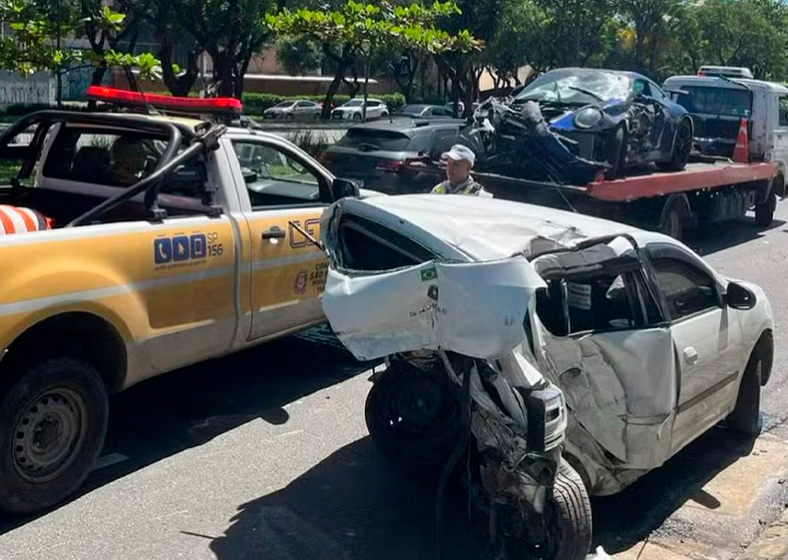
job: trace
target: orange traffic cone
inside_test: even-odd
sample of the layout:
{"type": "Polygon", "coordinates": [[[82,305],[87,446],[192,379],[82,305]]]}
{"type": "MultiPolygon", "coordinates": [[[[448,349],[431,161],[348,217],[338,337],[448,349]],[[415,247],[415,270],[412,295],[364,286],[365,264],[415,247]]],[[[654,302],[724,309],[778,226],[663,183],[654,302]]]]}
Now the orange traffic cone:
{"type": "Polygon", "coordinates": [[[749,148],[748,133],[747,120],[743,118],[740,120],[740,124],[732,159],[737,163],[742,163],[749,164],[749,148]]]}

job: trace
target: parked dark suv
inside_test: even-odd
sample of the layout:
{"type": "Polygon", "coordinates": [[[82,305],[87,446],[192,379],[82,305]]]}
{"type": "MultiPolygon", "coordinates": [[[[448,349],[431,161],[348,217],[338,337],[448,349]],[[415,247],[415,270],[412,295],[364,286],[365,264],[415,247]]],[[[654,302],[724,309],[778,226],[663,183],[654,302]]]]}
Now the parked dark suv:
{"type": "Polygon", "coordinates": [[[445,146],[447,138],[455,137],[466,124],[465,120],[428,120],[405,118],[382,121],[352,126],[341,139],[323,154],[322,161],[335,175],[361,181],[364,188],[391,194],[422,192],[428,191],[433,185],[421,184],[415,175],[402,170],[402,166],[408,159],[426,155],[439,157],[436,146],[445,146]]]}

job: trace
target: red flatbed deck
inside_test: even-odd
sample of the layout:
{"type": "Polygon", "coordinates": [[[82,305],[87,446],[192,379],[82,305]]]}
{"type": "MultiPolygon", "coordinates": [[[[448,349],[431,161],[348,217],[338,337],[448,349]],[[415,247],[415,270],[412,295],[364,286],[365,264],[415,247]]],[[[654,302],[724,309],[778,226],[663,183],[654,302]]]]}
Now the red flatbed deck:
{"type": "Polygon", "coordinates": [[[674,193],[709,189],[771,179],[776,175],[777,165],[773,163],[740,164],[732,163],[692,163],[682,172],[663,172],[632,176],[619,179],[591,183],[583,187],[573,187],[598,200],[613,202],[627,202],[642,198],[661,196],[674,193]]]}

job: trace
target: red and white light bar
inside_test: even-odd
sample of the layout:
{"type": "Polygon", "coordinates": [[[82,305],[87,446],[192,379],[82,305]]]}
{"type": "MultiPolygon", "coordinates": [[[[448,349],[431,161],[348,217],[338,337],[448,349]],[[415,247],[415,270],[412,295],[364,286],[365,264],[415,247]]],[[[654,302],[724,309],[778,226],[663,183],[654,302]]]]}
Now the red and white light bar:
{"type": "Polygon", "coordinates": [[[119,89],[90,85],[87,90],[87,97],[96,100],[111,103],[140,107],[152,106],[159,109],[185,113],[214,114],[241,113],[242,107],[240,100],[233,98],[201,98],[179,97],[156,94],[145,94],[119,89]]]}

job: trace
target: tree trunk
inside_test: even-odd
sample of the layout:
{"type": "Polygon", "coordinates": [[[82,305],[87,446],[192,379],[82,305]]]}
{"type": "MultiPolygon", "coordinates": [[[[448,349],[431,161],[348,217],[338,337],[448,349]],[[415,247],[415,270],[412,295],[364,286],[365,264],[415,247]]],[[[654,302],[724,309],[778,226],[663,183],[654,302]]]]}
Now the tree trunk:
{"type": "Polygon", "coordinates": [[[235,72],[236,74],[236,62],[233,56],[228,53],[218,53],[218,56],[213,56],[214,70],[214,81],[217,87],[217,95],[221,97],[235,97],[236,91],[235,72]]]}
{"type": "Polygon", "coordinates": [[[331,104],[344,79],[344,68],[338,70],[326,93],[321,116],[324,119],[329,119],[331,114],[331,104]]]}

